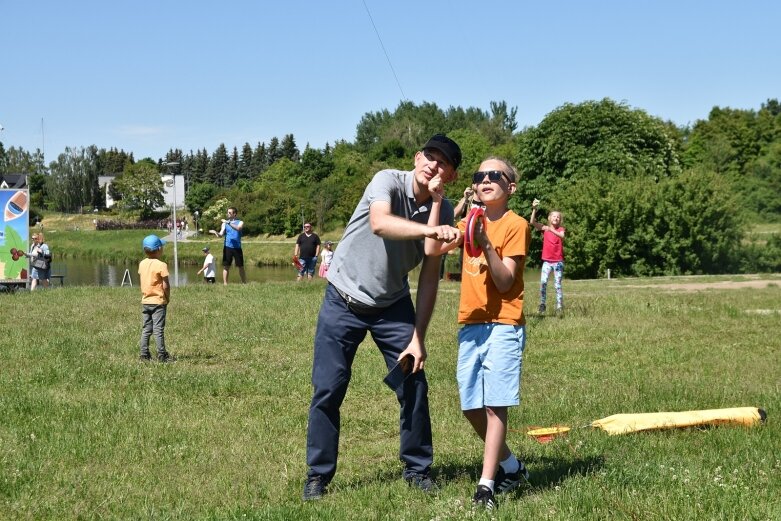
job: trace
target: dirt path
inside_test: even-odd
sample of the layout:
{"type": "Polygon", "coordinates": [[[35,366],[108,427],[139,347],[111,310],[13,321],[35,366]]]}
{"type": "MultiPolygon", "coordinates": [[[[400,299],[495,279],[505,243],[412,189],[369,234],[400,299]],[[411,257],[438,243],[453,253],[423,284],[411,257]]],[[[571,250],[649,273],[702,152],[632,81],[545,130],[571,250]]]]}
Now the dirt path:
{"type": "Polygon", "coordinates": [[[781,287],[781,279],[756,279],[758,280],[737,281],[692,282],[644,285],[627,285],[622,287],[627,288],[654,288],[681,291],[699,291],[709,289],[733,289],[750,288],[761,289],[769,287],[781,287]]]}

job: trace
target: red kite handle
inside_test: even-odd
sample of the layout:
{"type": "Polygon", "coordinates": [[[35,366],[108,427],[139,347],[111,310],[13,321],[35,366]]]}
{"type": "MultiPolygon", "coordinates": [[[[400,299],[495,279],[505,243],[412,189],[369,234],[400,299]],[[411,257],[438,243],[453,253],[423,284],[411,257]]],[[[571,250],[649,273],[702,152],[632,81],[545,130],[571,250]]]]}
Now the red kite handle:
{"type": "Polygon", "coordinates": [[[475,228],[478,220],[482,220],[484,227],[485,225],[484,209],[480,207],[476,207],[471,210],[467,216],[466,223],[464,241],[466,253],[472,257],[480,257],[482,250],[474,235],[475,228]]]}

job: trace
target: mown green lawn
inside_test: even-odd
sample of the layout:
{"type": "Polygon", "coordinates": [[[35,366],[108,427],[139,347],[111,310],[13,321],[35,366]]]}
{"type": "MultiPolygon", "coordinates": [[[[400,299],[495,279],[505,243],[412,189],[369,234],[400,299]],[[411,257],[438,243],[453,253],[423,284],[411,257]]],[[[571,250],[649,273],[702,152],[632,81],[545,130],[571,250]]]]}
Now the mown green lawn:
{"type": "MultiPolygon", "coordinates": [[[[2,305],[3,363],[0,372],[0,519],[481,519],[489,516],[471,511],[469,502],[478,476],[483,447],[460,414],[455,378],[458,283],[443,283],[428,338],[430,396],[435,448],[435,474],[441,489],[430,497],[404,485],[398,460],[398,410],[394,395],[381,384],[386,369],[370,340],[359,351],[343,412],[340,465],[329,496],[314,504],[300,501],[305,472],[305,442],[314,326],[324,287],[320,281],[310,284],[284,283],[174,287],[166,332],[169,349],[179,360],[169,365],[138,362],[139,298],[138,288],[85,287],[0,295],[2,305]]],[[[680,279],[565,281],[566,317],[537,317],[536,284],[527,291],[528,341],[523,370],[522,406],[511,411],[509,443],[530,468],[533,485],[501,500],[495,519],[781,519],[781,426],[781,275],[755,288],[684,291],[664,286],[680,279]],[[582,425],[615,413],[708,409],[738,406],[763,406],[770,416],[765,426],[675,430],[615,436],[585,427],[543,446],[523,433],[528,426],[582,425]]],[[[729,277],[683,278],[683,282],[722,281],[729,277]]]]}

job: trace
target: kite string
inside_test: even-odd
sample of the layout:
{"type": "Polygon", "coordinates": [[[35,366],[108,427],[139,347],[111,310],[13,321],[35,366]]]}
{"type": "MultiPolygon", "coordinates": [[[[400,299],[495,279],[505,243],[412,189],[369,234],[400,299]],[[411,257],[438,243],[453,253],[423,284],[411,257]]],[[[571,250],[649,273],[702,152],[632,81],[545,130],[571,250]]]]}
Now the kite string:
{"type": "Polygon", "coordinates": [[[373,18],[365,0],[362,0],[364,6],[369,17],[380,44],[398,87],[401,93],[403,101],[406,101],[407,99],[390,59],[378,30],[374,22],[373,18]]]}

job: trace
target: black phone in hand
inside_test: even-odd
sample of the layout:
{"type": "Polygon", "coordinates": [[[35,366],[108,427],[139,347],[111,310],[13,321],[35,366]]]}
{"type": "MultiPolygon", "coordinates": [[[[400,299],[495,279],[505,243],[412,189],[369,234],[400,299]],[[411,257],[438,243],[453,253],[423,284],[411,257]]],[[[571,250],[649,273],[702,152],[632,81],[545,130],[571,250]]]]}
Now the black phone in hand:
{"type": "Polygon", "coordinates": [[[408,354],[394,365],[385,377],[383,381],[389,388],[395,392],[402,385],[406,379],[412,372],[414,361],[414,357],[410,354],[408,354]]]}

